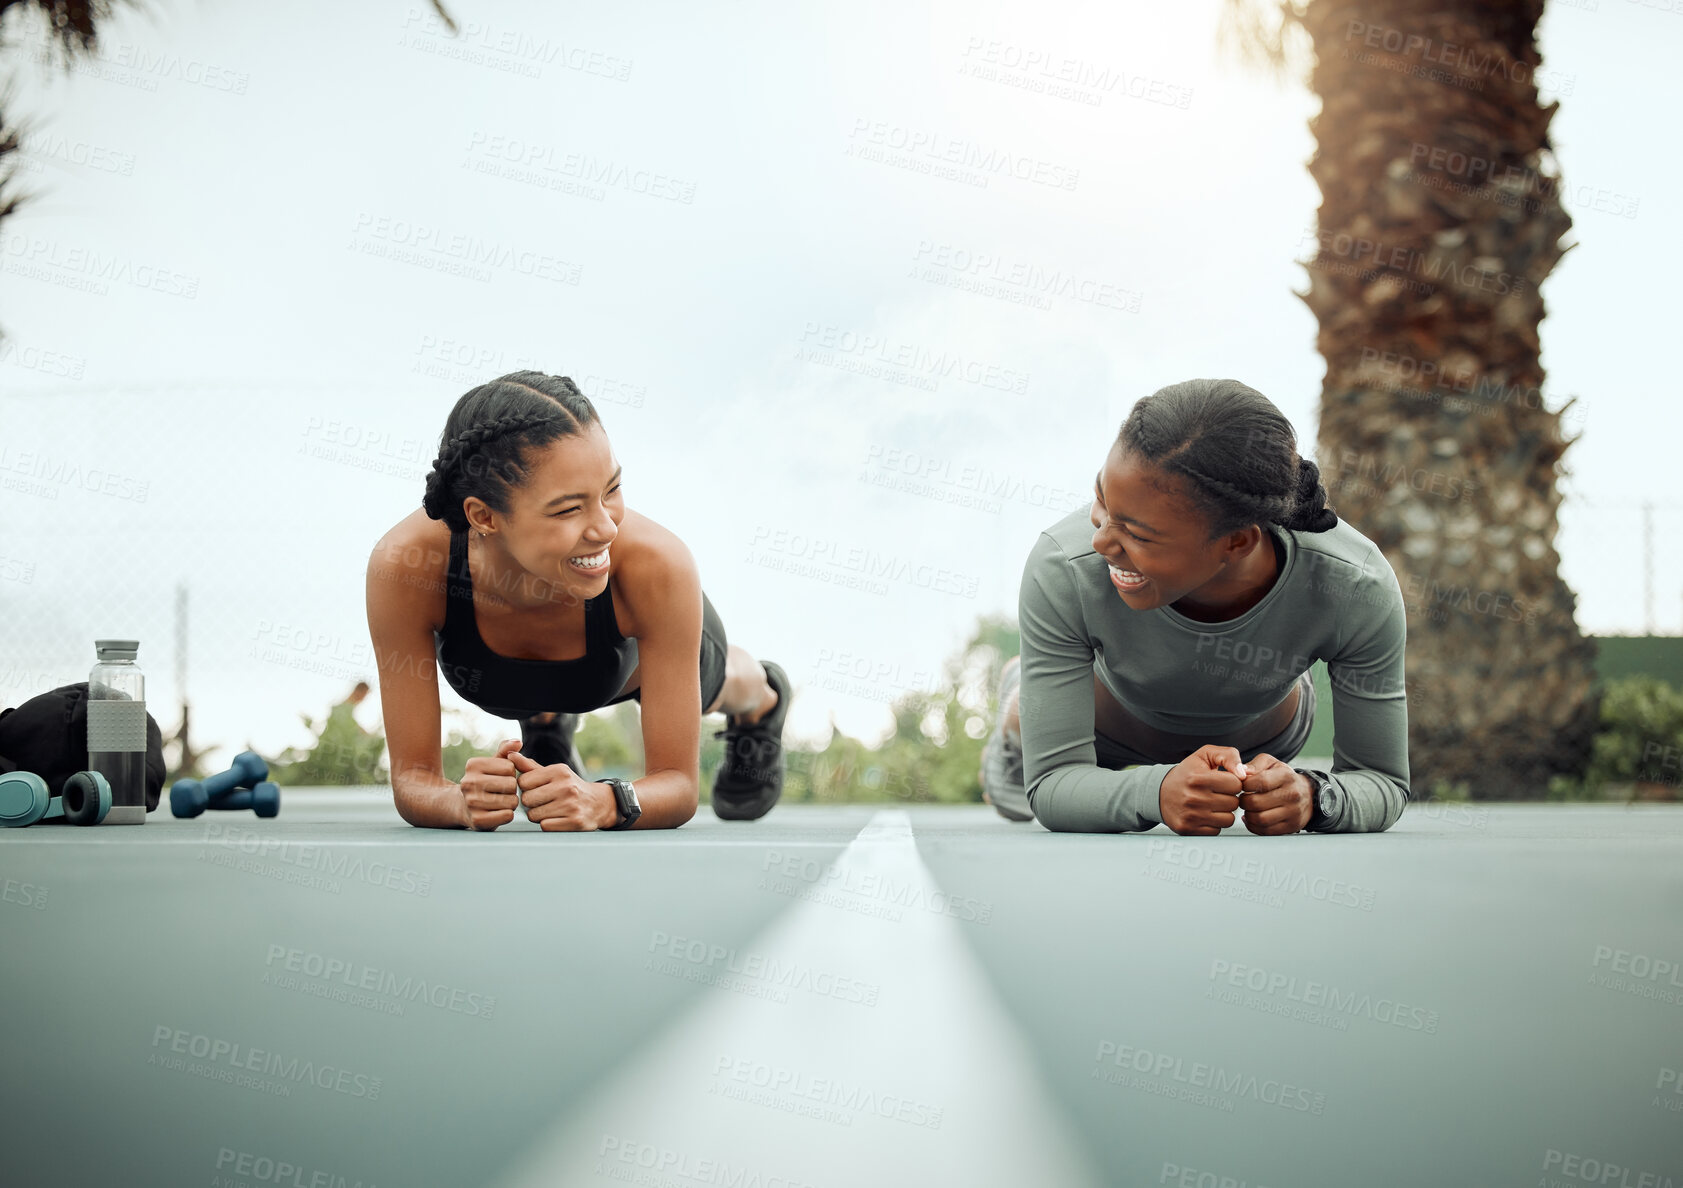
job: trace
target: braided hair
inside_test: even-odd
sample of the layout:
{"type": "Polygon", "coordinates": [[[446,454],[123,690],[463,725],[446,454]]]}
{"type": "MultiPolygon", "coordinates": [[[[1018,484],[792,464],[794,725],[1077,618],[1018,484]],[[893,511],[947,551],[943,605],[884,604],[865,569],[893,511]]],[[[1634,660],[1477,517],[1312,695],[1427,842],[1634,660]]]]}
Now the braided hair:
{"type": "Polygon", "coordinates": [[[600,424],[595,408],[570,378],[529,370],[510,373],[470,390],[458,400],[448,416],[432,471],[428,474],[422,507],[431,519],[441,520],[454,532],[469,529],[463,502],[472,495],[503,515],[509,514],[511,493],[527,481],[526,449],[583,433],[592,424],[600,424]]]}
{"type": "Polygon", "coordinates": [[[1298,456],[1294,430],[1284,415],[1262,393],[1232,379],[1198,379],[1170,385],[1136,402],[1119,431],[1117,446],[1185,480],[1187,492],[1209,521],[1212,539],[1257,523],[1274,523],[1297,531],[1326,532],[1339,522],[1314,461],[1298,456]]]}

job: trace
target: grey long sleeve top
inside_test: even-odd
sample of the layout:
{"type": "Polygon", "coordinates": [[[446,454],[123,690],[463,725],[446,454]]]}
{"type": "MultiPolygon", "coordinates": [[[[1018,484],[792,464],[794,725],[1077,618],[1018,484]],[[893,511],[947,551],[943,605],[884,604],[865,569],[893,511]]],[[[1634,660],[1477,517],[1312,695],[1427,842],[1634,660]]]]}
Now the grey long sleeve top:
{"type": "Polygon", "coordinates": [[[1020,715],[1026,793],[1037,819],[1054,831],[1114,832],[1144,830],[1162,822],[1158,790],[1174,764],[1145,765],[1119,771],[1096,765],[1093,674],[1122,705],[1149,726],[1216,742],[1277,705],[1316,658],[1326,660],[1333,695],[1335,807],[1325,832],[1383,831],[1399,818],[1410,795],[1404,674],[1405,612],[1399,581],[1377,546],[1343,520],[1324,534],[1267,526],[1284,545],[1285,559],[1274,584],[1259,603],[1234,619],[1213,623],[1195,621],[1166,606],[1138,612],[1122,602],[1109,581],[1106,561],[1092,550],[1093,530],[1086,507],[1074,510],[1039,536],[1024,567],[1019,596],[1021,639],[1020,715]]]}

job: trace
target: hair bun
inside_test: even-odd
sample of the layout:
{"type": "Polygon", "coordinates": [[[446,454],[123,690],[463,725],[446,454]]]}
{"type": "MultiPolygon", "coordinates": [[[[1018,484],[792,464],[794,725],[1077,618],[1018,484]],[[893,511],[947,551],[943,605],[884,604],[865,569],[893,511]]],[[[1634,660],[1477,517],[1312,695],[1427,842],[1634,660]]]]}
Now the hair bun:
{"type": "Polygon", "coordinates": [[[1339,522],[1336,513],[1327,503],[1327,492],[1321,480],[1318,466],[1313,460],[1299,457],[1294,511],[1284,526],[1294,529],[1313,532],[1327,531],[1339,522]]]}
{"type": "Polygon", "coordinates": [[[443,458],[436,460],[426,479],[422,508],[431,520],[445,520],[447,516],[448,484],[443,458]]]}

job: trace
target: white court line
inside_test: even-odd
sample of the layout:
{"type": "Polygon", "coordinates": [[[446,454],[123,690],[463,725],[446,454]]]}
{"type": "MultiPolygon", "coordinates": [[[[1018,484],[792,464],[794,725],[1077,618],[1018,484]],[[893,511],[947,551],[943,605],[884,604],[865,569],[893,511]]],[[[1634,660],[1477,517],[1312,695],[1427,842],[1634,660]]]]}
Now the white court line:
{"type": "MultiPolygon", "coordinates": [[[[904,909],[897,921],[799,898],[741,956],[756,955],[766,971],[797,971],[784,1002],[715,987],[637,1057],[611,1073],[534,1145],[503,1181],[505,1188],[622,1183],[688,1188],[748,1183],[837,1188],[859,1184],[999,1186],[1049,1188],[1099,1184],[1069,1124],[1055,1111],[1018,1029],[1006,1014],[951,916],[919,907],[904,909]],[[811,973],[810,987],[826,976],[881,988],[874,1006],[802,988],[799,970],[811,973]]],[[[815,887],[895,887],[896,902],[928,903],[939,889],[917,852],[905,810],[877,812],[815,887]]],[[[735,981],[776,985],[777,972],[735,981]]]]}

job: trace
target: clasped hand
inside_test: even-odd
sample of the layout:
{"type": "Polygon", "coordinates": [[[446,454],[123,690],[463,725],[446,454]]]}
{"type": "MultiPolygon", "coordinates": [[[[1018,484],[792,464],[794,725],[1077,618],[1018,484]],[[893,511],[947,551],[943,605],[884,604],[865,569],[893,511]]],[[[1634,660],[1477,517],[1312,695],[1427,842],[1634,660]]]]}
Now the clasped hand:
{"type": "Polygon", "coordinates": [[[1258,754],[1248,764],[1241,761],[1238,750],[1230,746],[1205,745],[1175,766],[1163,781],[1159,791],[1160,814],[1165,825],[1178,834],[1209,836],[1235,824],[1236,814],[1243,812],[1245,829],[1259,836],[1298,833],[1309,823],[1313,810],[1313,788],[1309,780],[1270,754],[1258,754]]]}
{"type": "Polygon", "coordinates": [[[461,784],[465,811],[464,825],[475,830],[493,830],[512,821],[516,807],[523,805],[528,819],[538,823],[544,831],[585,831],[601,829],[617,822],[620,814],[610,786],[586,780],[565,764],[540,765],[522,753],[519,740],[506,740],[500,745],[496,756],[470,756],[461,784]]]}

